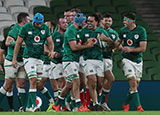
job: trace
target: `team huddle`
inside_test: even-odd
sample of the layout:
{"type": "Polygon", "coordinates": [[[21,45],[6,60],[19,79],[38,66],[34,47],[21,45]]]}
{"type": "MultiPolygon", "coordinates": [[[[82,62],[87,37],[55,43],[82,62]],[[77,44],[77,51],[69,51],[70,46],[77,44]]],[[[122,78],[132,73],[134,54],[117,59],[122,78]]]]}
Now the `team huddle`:
{"type": "Polygon", "coordinates": [[[118,51],[122,53],[122,62],[124,74],[128,80],[130,86],[129,91],[123,106],[124,111],[129,111],[129,105],[133,103],[130,102],[133,101],[137,108],[137,111],[144,111],[141,105],[139,95],[137,89],[142,75],[143,57],[142,53],[146,51],[147,39],[146,30],[141,26],[135,25],[136,15],[131,12],[123,15],[123,19],[124,27],[121,28],[119,35],[115,30],[111,28],[113,22],[111,14],[107,13],[103,14],[97,13],[91,14],[86,17],[78,8],[64,11],[64,18],[59,18],[56,27],[52,21],[44,23],[44,16],[36,12],[31,23],[27,13],[20,13],[17,17],[18,23],[13,26],[9,32],[5,44],[8,48],[7,54],[4,61],[5,81],[3,85],[0,89],[0,102],[2,102],[4,96],[13,89],[13,83],[16,79],[16,86],[18,90],[18,96],[20,97],[21,107],[23,111],[35,112],[40,110],[36,103],[37,90],[39,90],[46,96],[49,101],[49,106],[47,111],[71,111],[75,112],[88,111],[112,111],[108,106],[108,96],[115,78],[112,72],[113,63],[112,59],[114,51],[118,51]],[[44,85],[49,78],[50,83],[54,93],[53,97],[44,85]],[[29,88],[28,97],[26,94],[26,76],[29,80],[29,88]]]}

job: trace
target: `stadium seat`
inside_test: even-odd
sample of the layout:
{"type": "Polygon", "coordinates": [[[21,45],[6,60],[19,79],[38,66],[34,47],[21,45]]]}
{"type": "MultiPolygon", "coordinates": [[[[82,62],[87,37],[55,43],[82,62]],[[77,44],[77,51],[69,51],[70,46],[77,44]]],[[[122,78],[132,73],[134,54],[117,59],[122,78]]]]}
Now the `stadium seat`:
{"type": "Polygon", "coordinates": [[[142,80],[152,80],[150,75],[143,70],[142,75],[142,80]]]}
{"type": "Polygon", "coordinates": [[[7,20],[10,21],[8,20],[12,21],[13,20],[12,15],[8,14],[4,14],[0,13],[0,21],[5,21],[7,20]]]}
{"type": "Polygon", "coordinates": [[[152,68],[151,68],[147,70],[147,74],[150,76],[153,76],[155,74],[159,74],[160,68],[160,67],[158,68],[157,66],[156,68],[154,67],[152,68]]]}
{"type": "Polygon", "coordinates": [[[103,13],[107,12],[112,14],[113,12],[113,14],[116,13],[116,9],[114,7],[110,6],[97,6],[95,9],[95,11],[103,13]]]}
{"type": "Polygon", "coordinates": [[[0,13],[7,13],[7,9],[4,7],[0,7],[0,13]]]}
{"type": "Polygon", "coordinates": [[[53,8],[59,6],[68,6],[69,2],[68,4],[68,0],[51,0],[50,3],[50,8],[53,8]]]}
{"type": "Polygon", "coordinates": [[[147,40],[150,41],[160,41],[160,39],[157,35],[153,34],[147,34],[147,40]]]}
{"type": "Polygon", "coordinates": [[[52,21],[50,20],[54,21],[58,21],[55,19],[58,18],[54,16],[54,15],[46,13],[43,13],[45,21],[52,21]]]}
{"type": "Polygon", "coordinates": [[[52,14],[54,14],[54,16],[57,16],[57,19],[62,16],[63,16],[65,10],[69,8],[66,6],[62,6],[64,7],[59,6],[58,8],[58,6],[53,9],[51,7],[52,14]]]}
{"type": "Polygon", "coordinates": [[[24,0],[26,4],[26,5],[28,8],[36,6],[46,6],[47,5],[45,0],[24,0]]]}
{"type": "Polygon", "coordinates": [[[28,11],[29,13],[28,8],[20,6],[15,6],[13,7],[9,7],[9,9],[8,9],[11,15],[12,14],[17,13],[24,12],[28,13],[28,11]]]}
{"type": "Polygon", "coordinates": [[[94,13],[94,11],[93,7],[89,7],[80,6],[76,7],[82,11],[80,12],[83,12],[86,16],[90,14],[94,13]]]}
{"type": "Polygon", "coordinates": [[[106,6],[113,6],[111,4],[111,0],[91,0],[91,3],[92,7],[106,6]]]}
{"type": "Polygon", "coordinates": [[[119,14],[123,15],[124,13],[131,12],[135,12],[136,14],[136,9],[132,7],[127,6],[123,6],[121,7],[117,7],[116,9],[119,14]]]}
{"type": "Polygon", "coordinates": [[[4,6],[2,5],[2,1],[0,1],[0,7],[4,6]]]}
{"type": "Polygon", "coordinates": [[[4,5],[6,8],[14,6],[23,6],[24,8],[24,1],[22,0],[4,0],[4,4],[6,5],[4,5]]]}
{"type": "Polygon", "coordinates": [[[115,21],[114,21],[112,25],[113,29],[114,28],[120,27],[119,28],[124,26],[123,22],[121,20],[117,21],[119,20],[115,21]]]}
{"type": "Polygon", "coordinates": [[[17,23],[14,21],[0,21],[0,30],[3,30],[1,29],[7,27],[12,26],[10,25],[17,23]]]}
{"type": "Polygon", "coordinates": [[[113,0],[111,1],[113,6],[117,7],[122,6],[126,6],[130,5],[130,0],[113,0]]]}
{"type": "Polygon", "coordinates": [[[117,21],[121,21],[122,24],[122,16],[116,13],[113,13],[111,14],[113,19],[113,23],[117,21]]]}
{"type": "Polygon", "coordinates": [[[71,0],[71,6],[76,8],[77,7],[81,6],[84,7],[90,7],[91,3],[90,5],[90,0],[81,0],[79,1],[75,0],[71,0]]]}
{"type": "Polygon", "coordinates": [[[49,7],[45,6],[38,6],[33,8],[33,12],[34,14],[38,12],[44,14],[49,13],[47,14],[51,14],[51,9],[49,7]]]}
{"type": "Polygon", "coordinates": [[[156,74],[152,74],[151,78],[153,79],[151,80],[158,80],[159,82],[160,78],[160,73],[156,74]]]}

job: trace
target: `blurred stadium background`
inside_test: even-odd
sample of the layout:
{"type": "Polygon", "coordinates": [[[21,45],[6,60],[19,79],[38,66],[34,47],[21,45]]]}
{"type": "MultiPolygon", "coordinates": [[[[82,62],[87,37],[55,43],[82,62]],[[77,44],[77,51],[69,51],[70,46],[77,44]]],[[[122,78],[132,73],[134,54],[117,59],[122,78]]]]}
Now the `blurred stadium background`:
{"type": "MultiPolygon", "coordinates": [[[[114,20],[112,27],[113,28],[118,32],[120,31],[119,30],[123,25],[121,16],[123,13],[131,11],[136,12],[137,16],[137,21],[136,19],[137,24],[145,27],[147,31],[148,39],[148,43],[146,52],[144,54],[144,63],[143,76],[142,80],[147,82],[152,81],[156,81],[160,80],[160,47],[159,43],[160,39],[160,1],[158,0],[0,0],[0,41],[2,41],[6,37],[11,25],[16,23],[16,18],[19,12],[26,12],[30,14],[31,18],[32,18],[35,13],[39,12],[43,14],[45,18],[45,21],[49,20],[53,20],[56,22],[59,17],[63,16],[64,9],[65,10],[71,8],[79,8],[86,16],[91,13],[96,12],[100,12],[102,13],[107,12],[111,13],[113,17],[113,22],[114,20]]],[[[115,52],[113,61],[114,63],[113,71],[115,75],[116,81],[122,81],[126,80],[122,72],[121,57],[121,55],[117,52],[115,52]]],[[[0,72],[0,80],[4,80],[4,76],[3,72],[0,72]]],[[[153,85],[155,84],[154,82],[153,85]]]]}

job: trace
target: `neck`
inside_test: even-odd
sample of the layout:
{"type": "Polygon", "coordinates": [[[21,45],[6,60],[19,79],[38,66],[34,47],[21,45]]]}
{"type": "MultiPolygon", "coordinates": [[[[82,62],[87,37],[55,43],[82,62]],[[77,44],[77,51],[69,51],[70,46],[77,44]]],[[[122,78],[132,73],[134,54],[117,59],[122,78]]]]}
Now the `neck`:
{"type": "Polygon", "coordinates": [[[64,31],[59,28],[58,27],[58,32],[62,34],[63,36],[65,32],[66,31],[64,31]]]}
{"type": "Polygon", "coordinates": [[[108,27],[104,29],[108,30],[107,31],[111,28],[109,27],[108,27]]]}
{"type": "Polygon", "coordinates": [[[132,24],[127,28],[130,30],[134,30],[132,29],[136,28],[136,24],[134,23],[132,24]]]}
{"type": "Polygon", "coordinates": [[[79,25],[75,23],[72,24],[76,27],[77,31],[79,29],[79,25]]]}
{"type": "Polygon", "coordinates": [[[18,24],[21,28],[24,24],[22,23],[18,23],[18,24]]]}

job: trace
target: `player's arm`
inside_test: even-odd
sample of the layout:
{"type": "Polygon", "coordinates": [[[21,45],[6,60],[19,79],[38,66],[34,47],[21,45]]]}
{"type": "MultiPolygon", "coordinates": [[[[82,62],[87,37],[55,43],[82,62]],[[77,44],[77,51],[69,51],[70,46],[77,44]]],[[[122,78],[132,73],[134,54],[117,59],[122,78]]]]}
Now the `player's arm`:
{"type": "Polygon", "coordinates": [[[47,36],[48,48],[49,52],[48,53],[49,59],[52,59],[54,56],[54,51],[53,53],[54,49],[54,44],[52,40],[52,37],[50,35],[48,38],[47,36]]]}
{"type": "Polygon", "coordinates": [[[17,65],[17,59],[18,53],[20,49],[20,47],[23,41],[23,38],[19,36],[18,36],[14,50],[14,55],[13,56],[12,63],[13,67],[16,67],[17,65]]]}
{"type": "Polygon", "coordinates": [[[111,49],[112,48],[113,50],[114,46],[114,43],[112,39],[108,36],[107,36],[103,33],[97,36],[97,38],[101,40],[102,41],[103,41],[107,42],[111,49]]]}
{"type": "Polygon", "coordinates": [[[9,36],[8,36],[5,43],[6,46],[10,46],[14,47],[16,44],[16,42],[13,37],[9,36]]]}
{"type": "Polygon", "coordinates": [[[141,41],[140,44],[140,46],[136,48],[133,48],[126,46],[123,47],[122,51],[127,52],[137,52],[137,53],[141,52],[145,52],[147,44],[147,41],[141,41]]]}
{"type": "Polygon", "coordinates": [[[77,44],[75,40],[71,40],[69,43],[70,47],[72,50],[72,51],[76,51],[84,49],[93,47],[94,43],[91,38],[87,40],[86,44],[82,45],[77,44]]]}
{"type": "Polygon", "coordinates": [[[0,71],[3,71],[2,65],[4,62],[4,52],[6,52],[2,49],[0,49],[0,71]]]}

